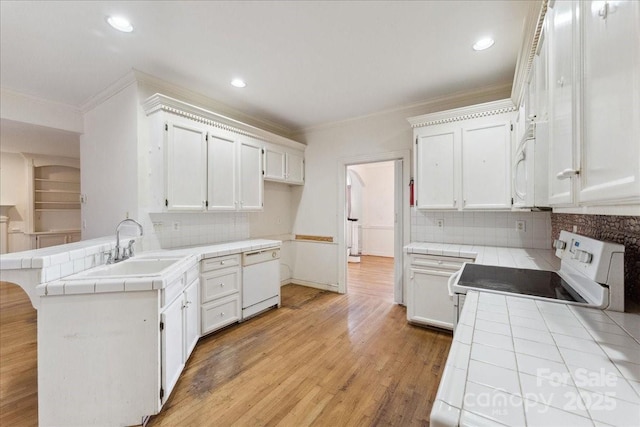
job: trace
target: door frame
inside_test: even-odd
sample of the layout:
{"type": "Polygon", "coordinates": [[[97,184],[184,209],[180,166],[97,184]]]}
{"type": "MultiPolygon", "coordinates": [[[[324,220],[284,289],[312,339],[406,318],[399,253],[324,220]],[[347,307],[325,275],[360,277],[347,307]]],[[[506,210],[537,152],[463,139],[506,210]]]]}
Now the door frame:
{"type": "Polygon", "coordinates": [[[370,154],[352,157],[342,158],[338,162],[338,293],[347,293],[347,259],[346,252],[347,246],[346,239],[347,233],[346,204],[346,185],[347,167],[352,165],[390,161],[394,161],[394,196],[396,208],[394,230],[394,303],[405,304],[405,295],[403,271],[403,247],[410,243],[410,223],[409,186],[411,165],[410,160],[410,150],[399,150],[390,152],[370,154]],[[402,168],[400,175],[396,169],[400,164],[402,168]],[[397,206],[401,206],[401,212],[397,211],[397,206]],[[401,159],[401,163],[395,162],[401,159]]]}

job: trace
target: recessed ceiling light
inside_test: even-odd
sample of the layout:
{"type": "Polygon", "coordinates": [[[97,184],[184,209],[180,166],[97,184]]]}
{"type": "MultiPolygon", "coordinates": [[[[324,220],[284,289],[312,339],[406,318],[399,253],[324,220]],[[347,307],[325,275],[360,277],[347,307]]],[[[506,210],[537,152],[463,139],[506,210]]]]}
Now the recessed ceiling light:
{"type": "Polygon", "coordinates": [[[246,84],[242,79],[236,78],[231,81],[231,85],[238,88],[242,88],[246,87],[246,84]]]}
{"type": "Polygon", "coordinates": [[[473,45],[473,49],[477,51],[478,51],[484,50],[489,48],[494,45],[494,40],[491,38],[484,38],[479,40],[473,45]]]}
{"type": "Polygon", "coordinates": [[[113,28],[122,32],[128,33],[133,31],[133,27],[131,23],[125,18],[118,16],[108,16],[107,21],[113,28]]]}

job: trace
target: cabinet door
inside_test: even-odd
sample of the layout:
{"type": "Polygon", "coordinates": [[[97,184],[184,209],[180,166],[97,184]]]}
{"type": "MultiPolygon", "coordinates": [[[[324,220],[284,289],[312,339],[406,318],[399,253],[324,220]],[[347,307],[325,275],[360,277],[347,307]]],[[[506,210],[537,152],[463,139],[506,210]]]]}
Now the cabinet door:
{"type": "Polygon", "coordinates": [[[583,82],[582,87],[583,125],[580,176],[579,202],[589,204],[636,201],[640,199],[640,3],[636,1],[603,2],[590,1],[585,3],[581,15],[582,26],[583,82]]]}
{"type": "Polygon", "coordinates": [[[435,326],[448,329],[453,329],[453,318],[454,311],[453,298],[449,296],[447,283],[449,278],[454,272],[447,272],[431,270],[411,269],[410,276],[407,303],[407,312],[408,320],[420,324],[435,326]]]}
{"type": "Polygon", "coordinates": [[[574,158],[575,149],[574,132],[575,109],[574,104],[575,78],[574,65],[574,49],[575,3],[568,1],[558,1],[548,10],[549,72],[549,95],[550,99],[549,112],[550,152],[549,175],[550,173],[549,200],[550,205],[565,205],[573,203],[573,188],[575,179],[572,174],[577,168],[574,158]]]}
{"type": "Polygon", "coordinates": [[[285,152],[270,148],[265,148],[264,153],[264,168],[265,172],[264,179],[274,181],[284,181],[286,177],[286,167],[285,152]]]}
{"type": "Polygon", "coordinates": [[[203,210],[206,197],[206,128],[169,122],[167,127],[168,131],[166,149],[166,197],[168,210],[203,210]]]}
{"type": "Polygon", "coordinates": [[[183,299],[180,295],[162,312],[161,317],[163,324],[163,328],[161,333],[162,349],[162,358],[161,362],[162,368],[162,387],[164,391],[163,404],[168,398],[180,375],[184,366],[183,349],[183,299]]]}
{"type": "Polygon", "coordinates": [[[546,34],[543,29],[543,32],[539,40],[537,53],[534,58],[534,62],[535,66],[533,71],[535,74],[535,92],[529,96],[534,96],[536,108],[535,113],[537,121],[544,121],[548,120],[549,89],[548,80],[548,51],[547,47],[546,34]]]}
{"type": "Polygon", "coordinates": [[[262,158],[262,147],[258,144],[248,140],[242,140],[240,143],[240,160],[239,165],[240,169],[239,180],[239,208],[242,210],[263,210],[263,181],[262,158]]]}
{"type": "Polygon", "coordinates": [[[304,156],[292,153],[286,153],[286,178],[287,182],[294,184],[304,184],[304,156]]]}
{"type": "Polygon", "coordinates": [[[208,210],[236,210],[239,201],[236,195],[237,182],[236,161],[236,144],[234,140],[230,138],[223,138],[213,134],[209,134],[208,143],[207,168],[208,170],[208,210]]]}
{"type": "Polygon", "coordinates": [[[199,316],[199,300],[198,296],[200,280],[196,279],[189,285],[184,292],[184,356],[183,361],[186,362],[196,345],[200,335],[199,327],[200,327],[198,316],[199,316]]]}
{"type": "Polygon", "coordinates": [[[463,209],[509,209],[511,205],[511,176],[510,169],[511,123],[506,122],[463,128],[462,143],[462,183],[463,209]]]}
{"type": "Polygon", "coordinates": [[[415,159],[416,165],[415,169],[416,183],[416,205],[418,209],[451,209],[456,208],[457,203],[455,191],[456,186],[455,149],[456,142],[459,138],[459,132],[454,130],[444,132],[417,136],[415,159]]]}

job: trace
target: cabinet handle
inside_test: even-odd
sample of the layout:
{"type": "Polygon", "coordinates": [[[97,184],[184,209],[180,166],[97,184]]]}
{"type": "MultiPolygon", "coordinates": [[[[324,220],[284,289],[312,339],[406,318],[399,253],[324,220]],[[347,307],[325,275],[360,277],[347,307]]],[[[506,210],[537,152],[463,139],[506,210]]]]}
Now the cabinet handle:
{"type": "Polygon", "coordinates": [[[598,12],[598,15],[603,19],[607,19],[609,11],[609,5],[607,1],[605,1],[603,5],[598,12]]]}
{"type": "Polygon", "coordinates": [[[579,171],[574,169],[568,168],[558,173],[556,176],[557,179],[562,180],[571,178],[571,177],[579,174],[579,171]]]}
{"type": "Polygon", "coordinates": [[[219,287],[220,285],[220,287],[224,287],[224,283],[220,283],[219,287]]]}
{"type": "Polygon", "coordinates": [[[457,205],[457,201],[455,198],[453,201],[453,206],[455,207],[457,205]]]}
{"type": "Polygon", "coordinates": [[[220,317],[224,317],[225,315],[224,311],[223,313],[222,311],[220,314],[220,317]]]}
{"type": "Polygon", "coordinates": [[[565,82],[564,79],[564,77],[560,77],[560,79],[558,79],[557,84],[561,87],[563,87],[565,82]]]}
{"type": "Polygon", "coordinates": [[[221,265],[225,265],[225,261],[221,261],[220,264],[221,265]]]}

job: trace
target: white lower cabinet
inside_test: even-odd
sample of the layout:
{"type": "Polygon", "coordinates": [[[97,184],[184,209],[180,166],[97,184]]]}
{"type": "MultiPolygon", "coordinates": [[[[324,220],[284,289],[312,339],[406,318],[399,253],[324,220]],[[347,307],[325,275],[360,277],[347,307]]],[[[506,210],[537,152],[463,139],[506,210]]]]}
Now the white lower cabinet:
{"type": "Polygon", "coordinates": [[[206,259],[201,262],[201,299],[200,304],[201,334],[204,335],[215,331],[241,320],[241,270],[240,255],[229,256],[206,259]]]}
{"type": "Polygon", "coordinates": [[[407,293],[407,318],[409,322],[427,326],[432,326],[452,330],[454,318],[454,302],[448,291],[448,279],[463,266],[464,262],[473,262],[472,259],[464,258],[421,255],[412,254],[409,258],[407,277],[409,277],[407,293]]]}
{"type": "Polygon", "coordinates": [[[171,286],[179,286],[186,282],[190,283],[179,292],[177,296],[164,307],[161,313],[161,390],[160,394],[162,404],[167,400],[200,336],[198,317],[198,301],[199,281],[197,273],[199,266],[195,266],[186,273],[187,281],[181,278],[162,292],[169,294],[175,293],[171,286]]]}

